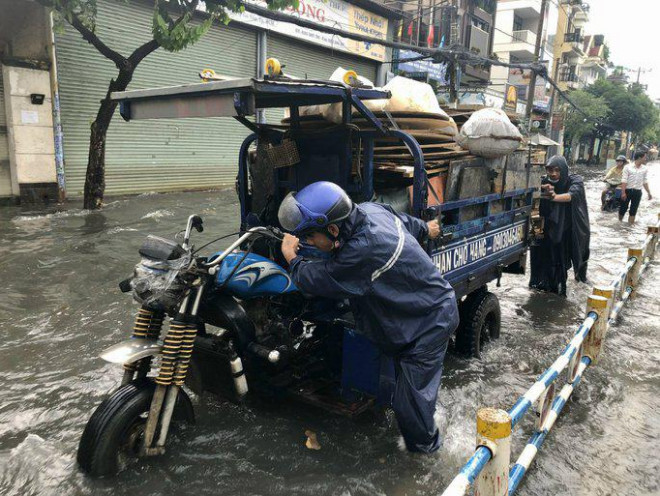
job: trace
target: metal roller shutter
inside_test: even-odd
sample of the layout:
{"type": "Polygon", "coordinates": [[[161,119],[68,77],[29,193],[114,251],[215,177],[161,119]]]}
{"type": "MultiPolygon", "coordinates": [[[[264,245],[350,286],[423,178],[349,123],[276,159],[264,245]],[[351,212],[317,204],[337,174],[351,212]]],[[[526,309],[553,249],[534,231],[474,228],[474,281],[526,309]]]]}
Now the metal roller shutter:
{"type": "Polygon", "coordinates": [[[341,66],[345,69],[351,69],[363,76],[375,82],[378,63],[365,58],[307,43],[302,41],[275,35],[269,33],[267,47],[268,56],[277,58],[282,64],[286,65],[284,72],[293,76],[311,79],[328,79],[337,67],[341,66]]]}
{"type": "MultiPolygon", "coordinates": [[[[311,79],[328,79],[339,66],[347,70],[351,69],[370,80],[375,81],[378,63],[342,52],[328,49],[323,47],[287,37],[275,35],[268,32],[267,51],[268,57],[275,57],[286,67],[282,70],[287,74],[297,77],[311,79]]],[[[267,110],[266,116],[268,123],[279,123],[286,113],[280,109],[267,110]]]]}
{"type": "Polygon", "coordinates": [[[7,126],[5,109],[4,94],[2,71],[2,65],[0,65],[0,197],[7,196],[11,196],[12,192],[11,183],[11,176],[9,158],[9,154],[7,134],[7,126]]]}
{"type": "MultiPolygon", "coordinates": [[[[119,194],[207,187],[232,184],[236,176],[238,149],[248,130],[231,118],[164,120],[124,122],[117,111],[108,132],[106,156],[106,194],[119,194]]],[[[117,72],[113,64],[103,57],[67,25],[64,33],[57,35],[56,40],[67,191],[69,196],[82,195],[87,163],[90,127],[110,80],[117,72]]],[[[220,74],[241,77],[254,76],[256,63],[256,32],[232,24],[228,26],[215,26],[195,45],[176,54],[160,49],[150,55],[139,65],[129,89],[168,86],[199,81],[198,72],[208,66],[220,74]]],[[[152,9],[149,5],[99,1],[98,32],[101,38],[114,49],[126,56],[141,43],[147,41],[151,28],[152,9]]]]}

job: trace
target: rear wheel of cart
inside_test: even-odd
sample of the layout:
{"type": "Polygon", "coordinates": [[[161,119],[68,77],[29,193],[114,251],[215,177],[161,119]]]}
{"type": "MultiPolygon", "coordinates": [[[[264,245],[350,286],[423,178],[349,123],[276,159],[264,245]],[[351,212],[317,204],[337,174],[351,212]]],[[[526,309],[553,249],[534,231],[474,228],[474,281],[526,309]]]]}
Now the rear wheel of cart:
{"type": "Polygon", "coordinates": [[[459,353],[481,359],[481,351],[484,344],[500,337],[501,313],[499,302],[496,296],[484,287],[470,294],[460,305],[460,323],[456,335],[455,349],[459,353]]]}

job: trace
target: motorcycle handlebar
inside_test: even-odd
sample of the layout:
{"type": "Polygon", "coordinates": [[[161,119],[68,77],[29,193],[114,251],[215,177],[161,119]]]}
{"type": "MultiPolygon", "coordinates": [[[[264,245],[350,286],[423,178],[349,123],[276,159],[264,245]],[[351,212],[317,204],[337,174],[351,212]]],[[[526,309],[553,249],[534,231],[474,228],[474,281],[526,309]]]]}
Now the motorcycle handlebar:
{"type": "Polygon", "coordinates": [[[230,253],[246,241],[255,236],[262,236],[274,238],[281,242],[284,236],[284,235],[279,228],[258,226],[251,228],[242,235],[233,243],[220,255],[212,261],[203,266],[209,269],[218,266],[230,253]]]}
{"type": "Polygon", "coordinates": [[[282,241],[284,237],[284,233],[279,229],[271,226],[271,227],[266,228],[269,229],[272,235],[280,241],[282,241]]]}

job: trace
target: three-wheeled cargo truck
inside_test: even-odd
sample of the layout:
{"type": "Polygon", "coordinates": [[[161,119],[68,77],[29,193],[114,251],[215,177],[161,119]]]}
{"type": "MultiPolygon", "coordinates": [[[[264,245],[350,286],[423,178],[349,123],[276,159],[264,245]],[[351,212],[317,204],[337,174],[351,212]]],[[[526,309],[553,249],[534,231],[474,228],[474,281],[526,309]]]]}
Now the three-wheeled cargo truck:
{"type": "Polygon", "coordinates": [[[240,205],[239,238],[222,252],[199,253],[191,244],[191,231],[203,229],[200,216],[190,215],[182,242],[149,236],[140,250],[141,259],[132,276],[120,285],[141,304],[131,338],[103,352],[103,359],[124,365],[122,385],[97,408],[85,428],[77,458],[83,470],[95,475],[114,473],[130,458],[162,453],[172,422],[193,420],[193,412],[184,385],[195,391],[209,390],[234,400],[255,393],[276,397],[293,397],[334,412],[355,416],[376,404],[389,405],[395,374],[390,360],[358,333],[345,302],[311,298],[299,292],[289,277],[279,250],[278,207],[285,195],[318,180],[330,180],[342,186],[355,201],[389,201],[395,208],[426,220],[439,219],[442,233],[438,239],[426,241],[426,250],[461,299],[461,323],[456,338],[456,349],[479,357],[484,341],[499,336],[500,314],[498,299],[486,289],[486,284],[500,278],[503,272],[524,272],[534,188],[523,152],[490,161],[462,152],[439,152],[424,130],[403,131],[391,115],[375,115],[364,102],[390,97],[385,90],[340,82],[278,78],[237,79],[112,94],[125,120],[231,117],[253,131],[241,145],[236,186],[240,205]],[[330,125],[300,114],[302,108],[320,105],[337,105],[342,119],[330,125]],[[253,117],[260,110],[287,108],[289,118],[269,124],[253,117]],[[409,166],[391,165],[392,154],[409,161],[409,166]]]}

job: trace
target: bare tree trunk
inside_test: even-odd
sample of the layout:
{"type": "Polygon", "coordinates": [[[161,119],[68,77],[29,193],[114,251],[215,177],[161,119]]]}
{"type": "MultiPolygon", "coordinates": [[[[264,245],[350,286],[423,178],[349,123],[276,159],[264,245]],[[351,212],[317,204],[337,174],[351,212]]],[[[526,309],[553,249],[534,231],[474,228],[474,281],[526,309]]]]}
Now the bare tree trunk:
{"type": "Polygon", "coordinates": [[[111,80],[105,97],[102,101],[95,120],[91,125],[88,161],[84,191],[84,208],[91,210],[101,208],[105,189],[105,157],[107,132],[117,104],[111,101],[110,96],[112,92],[125,90],[133,77],[134,68],[120,70],[117,80],[111,80]]]}
{"type": "Polygon", "coordinates": [[[88,160],[84,190],[84,208],[92,210],[102,207],[105,188],[105,157],[107,132],[116,108],[117,104],[111,101],[111,93],[126,90],[132,79],[135,70],[139,63],[149,54],[156,50],[160,46],[154,39],[137,48],[128,58],[118,61],[119,73],[117,79],[111,80],[105,97],[102,101],[95,120],[91,125],[90,142],[88,160]]]}

